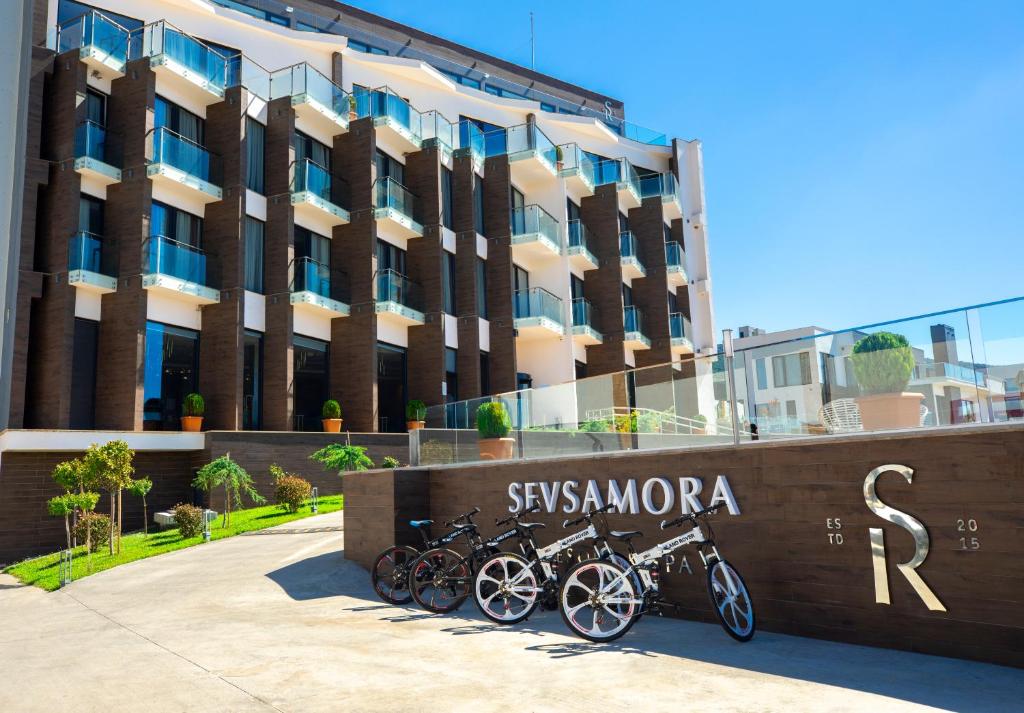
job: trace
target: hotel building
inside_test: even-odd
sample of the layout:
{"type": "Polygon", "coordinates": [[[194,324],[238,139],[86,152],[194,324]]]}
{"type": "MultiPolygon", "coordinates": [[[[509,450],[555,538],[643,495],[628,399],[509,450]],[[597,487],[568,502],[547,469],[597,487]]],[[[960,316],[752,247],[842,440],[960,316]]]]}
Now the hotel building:
{"type": "Polygon", "coordinates": [[[327,398],[339,399],[347,430],[402,431],[405,401],[418,398],[430,405],[674,361],[682,371],[695,369],[692,356],[715,351],[700,144],[645,130],[627,121],[623,102],[342,4],[320,0],[102,0],[93,6],[70,0],[26,0],[27,29],[5,28],[8,51],[21,47],[21,72],[6,79],[12,132],[0,136],[0,155],[14,166],[9,223],[0,428],[177,430],[186,393],[205,396],[207,429],[320,430],[320,408],[327,398]]]}

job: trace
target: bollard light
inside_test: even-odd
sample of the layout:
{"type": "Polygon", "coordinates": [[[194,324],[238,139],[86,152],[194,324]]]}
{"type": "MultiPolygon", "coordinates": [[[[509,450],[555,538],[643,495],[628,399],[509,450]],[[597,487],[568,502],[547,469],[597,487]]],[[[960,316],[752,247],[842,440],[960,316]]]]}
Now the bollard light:
{"type": "Polygon", "coordinates": [[[214,513],[208,509],[204,509],[203,514],[203,536],[204,542],[210,542],[212,535],[210,525],[212,519],[211,515],[214,513]]]}
{"type": "Polygon", "coordinates": [[[318,512],[318,487],[312,487],[311,500],[311,512],[314,513],[318,512]]]}
{"type": "Polygon", "coordinates": [[[61,588],[71,583],[72,577],[73,550],[68,549],[64,549],[61,553],[59,569],[59,575],[61,588]]]}

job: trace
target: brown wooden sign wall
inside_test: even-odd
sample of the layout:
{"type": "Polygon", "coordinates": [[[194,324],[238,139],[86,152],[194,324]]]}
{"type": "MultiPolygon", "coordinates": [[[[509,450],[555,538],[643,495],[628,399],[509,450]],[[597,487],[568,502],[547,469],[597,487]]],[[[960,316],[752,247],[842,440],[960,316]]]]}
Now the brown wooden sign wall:
{"type": "MultiPolygon", "coordinates": [[[[478,506],[483,533],[494,531],[493,520],[518,504],[539,502],[544,510],[535,517],[548,525],[538,538],[545,544],[564,533],[560,523],[587,503],[619,499],[627,513],[609,516],[613,529],[642,529],[641,548],[670,538],[658,528],[660,521],[697,505],[724,505],[712,522],[721,552],[743,573],[753,597],[760,628],[765,630],[1024,666],[1024,424],[934,430],[923,433],[855,436],[643,453],[624,453],[490,465],[454,466],[346,476],[346,556],[368,568],[377,553],[392,542],[420,544],[406,521],[429,516],[438,522],[478,506]]],[[[682,617],[712,622],[702,566],[696,554],[682,549],[662,581],[669,597],[683,604],[682,617]]]]}

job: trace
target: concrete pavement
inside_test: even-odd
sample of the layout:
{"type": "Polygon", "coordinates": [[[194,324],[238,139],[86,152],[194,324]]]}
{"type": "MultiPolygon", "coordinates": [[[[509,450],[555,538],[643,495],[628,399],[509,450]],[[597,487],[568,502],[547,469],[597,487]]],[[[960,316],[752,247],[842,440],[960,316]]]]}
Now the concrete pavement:
{"type": "Polygon", "coordinates": [[[416,609],[386,606],[374,596],[365,572],[343,558],[342,514],[334,513],[141,561],[89,577],[51,595],[0,576],[0,711],[490,711],[566,711],[715,709],[719,711],[919,711],[923,710],[1006,711],[1019,707],[1024,671],[954,660],[803,639],[761,632],[749,644],[736,644],[714,625],[646,618],[615,645],[594,645],[569,635],[556,612],[535,614],[525,626],[498,628],[484,620],[469,601],[453,616],[433,616],[416,609]]]}

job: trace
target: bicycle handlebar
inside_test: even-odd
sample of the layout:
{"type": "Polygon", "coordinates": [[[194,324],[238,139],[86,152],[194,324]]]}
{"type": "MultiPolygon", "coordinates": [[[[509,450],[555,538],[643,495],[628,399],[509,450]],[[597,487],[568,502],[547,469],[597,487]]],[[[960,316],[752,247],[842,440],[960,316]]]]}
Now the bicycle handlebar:
{"type": "Polygon", "coordinates": [[[584,521],[590,521],[594,515],[614,509],[614,504],[609,503],[598,509],[584,513],[583,515],[576,519],[571,521],[567,519],[563,522],[563,528],[565,528],[579,524],[584,521]]]}
{"type": "Polygon", "coordinates": [[[498,526],[504,525],[513,520],[517,520],[522,516],[529,513],[540,511],[541,507],[537,504],[525,510],[519,511],[501,520],[495,519],[495,525],[498,526]]]}
{"type": "Polygon", "coordinates": [[[682,515],[670,521],[662,520],[661,525],[661,529],[666,529],[670,527],[677,526],[687,521],[691,521],[696,523],[697,518],[716,514],[722,505],[716,505],[688,514],[682,515]]]}
{"type": "Polygon", "coordinates": [[[470,523],[472,522],[472,517],[481,511],[478,507],[474,507],[471,511],[445,522],[445,527],[450,527],[459,523],[464,520],[470,523]]]}

